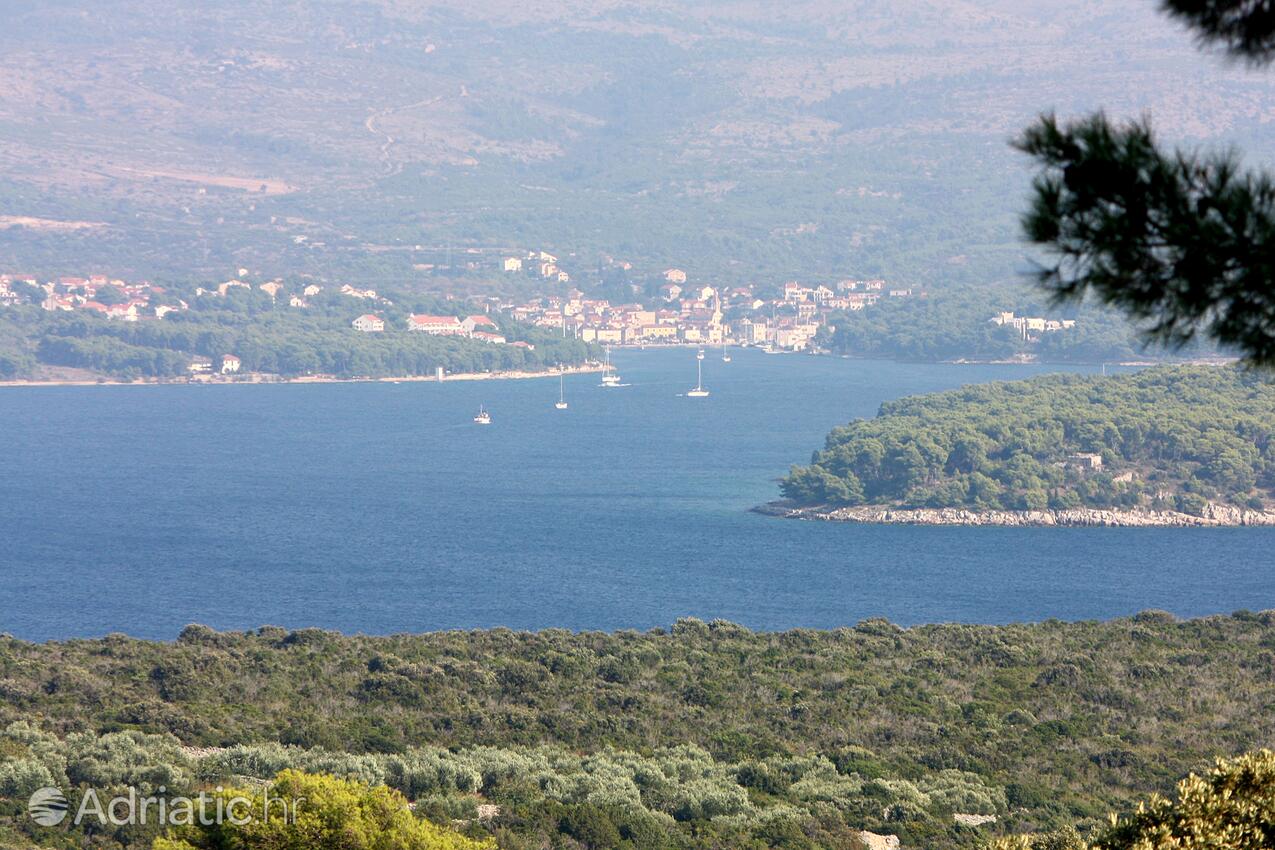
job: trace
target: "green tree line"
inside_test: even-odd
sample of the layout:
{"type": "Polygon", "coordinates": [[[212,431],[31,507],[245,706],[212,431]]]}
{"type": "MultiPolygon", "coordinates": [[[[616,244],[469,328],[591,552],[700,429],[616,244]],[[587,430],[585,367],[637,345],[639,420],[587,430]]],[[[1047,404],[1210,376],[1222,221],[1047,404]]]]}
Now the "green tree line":
{"type": "Polygon", "coordinates": [[[241,370],[289,377],[316,374],[350,377],[387,377],[431,374],[440,366],[450,373],[539,369],[578,364],[601,354],[585,343],[549,331],[495,318],[509,342],[522,341],[532,347],[493,344],[459,337],[441,337],[407,330],[406,317],[415,312],[462,316],[479,311],[465,302],[408,293],[392,293],[391,303],[373,303],[328,292],[309,297],[309,308],[287,307],[288,289],[274,299],[258,289],[230,288],[225,295],[196,294],[194,286],[170,285],[165,293],[154,298],[151,306],[185,300],[191,309],[167,314],[164,319],[133,322],[110,320],[83,311],[49,313],[32,306],[17,308],[9,320],[0,322],[0,377],[30,377],[40,364],[81,368],[116,378],[171,378],[187,374],[193,356],[208,357],[217,365],[222,355],[233,354],[242,360],[241,370]],[[372,311],[386,320],[384,333],[361,333],[350,327],[353,318],[372,311]]]}
{"type": "Polygon", "coordinates": [[[638,847],[842,847],[856,828],[898,834],[912,847],[972,846],[990,832],[1035,832],[1073,824],[1087,829],[1221,755],[1234,755],[1275,736],[1275,720],[1266,708],[1275,697],[1275,615],[1248,613],[1179,622],[1162,612],[1107,622],[925,626],[908,629],[873,620],[839,630],[755,633],[732,623],[691,620],[643,633],[473,631],[377,637],[270,628],[232,634],[191,626],[173,643],[119,637],[40,644],[0,637],[0,764],[0,794],[19,806],[30,783],[186,785],[239,777],[263,778],[290,768],[388,784],[435,821],[471,820],[478,803],[498,803],[504,814],[483,828],[507,847],[621,846],[614,834],[638,847]],[[977,830],[955,823],[954,813],[997,814],[998,826],[977,830]],[[182,746],[222,748],[208,753],[185,751],[182,746]]]}
{"type": "Polygon", "coordinates": [[[1059,375],[974,386],[883,403],[877,417],[835,428],[808,465],[795,467],[780,485],[784,496],[801,503],[838,505],[885,504],[913,507],[966,507],[983,510],[1147,506],[1198,513],[1210,499],[1261,509],[1275,490],[1275,383],[1268,375],[1227,367],[1164,367],[1113,377],[1059,375]],[[1078,454],[1099,455],[1102,469],[1092,469],[1078,454]]]}

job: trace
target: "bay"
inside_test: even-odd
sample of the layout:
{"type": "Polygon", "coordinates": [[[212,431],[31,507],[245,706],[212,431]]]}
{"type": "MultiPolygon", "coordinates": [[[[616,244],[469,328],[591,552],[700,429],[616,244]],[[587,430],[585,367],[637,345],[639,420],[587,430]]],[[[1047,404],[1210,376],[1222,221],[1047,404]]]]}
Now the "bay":
{"type": "Polygon", "coordinates": [[[268,624],[380,633],[480,627],[602,629],[665,627],[679,617],[724,618],[758,629],[829,628],[883,616],[901,624],[1105,618],[1157,607],[1186,616],[1275,607],[1274,529],[1041,529],[872,526],[786,521],[747,512],[749,507],[777,497],[777,478],[808,457],[837,423],[873,415],[883,400],[983,381],[1020,378],[1061,367],[916,364],[735,352],[729,365],[713,350],[703,362],[707,399],[683,398],[696,379],[692,350],[617,351],[614,359],[629,387],[602,389],[595,374],[566,378],[567,411],[556,411],[557,381],[23,388],[0,391],[0,505],[0,631],[35,641],[116,633],[171,640],[187,622],[234,630],[268,624]],[[493,414],[490,427],[471,422],[481,403],[493,414]]]}

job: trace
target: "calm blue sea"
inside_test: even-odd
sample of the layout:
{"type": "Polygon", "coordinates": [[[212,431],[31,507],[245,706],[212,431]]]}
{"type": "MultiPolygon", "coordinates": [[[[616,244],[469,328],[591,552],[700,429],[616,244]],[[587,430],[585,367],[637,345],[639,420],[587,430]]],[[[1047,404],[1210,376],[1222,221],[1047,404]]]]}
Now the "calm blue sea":
{"type": "Polygon", "coordinates": [[[729,365],[711,351],[704,363],[708,400],[678,397],[695,382],[693,353],[683,350],[616,353],[627,388],[604,391],[593,374],[567,378],[568,412],[555,411],[557,380],[393,384],[36,388],[0,390],[0,631],[36,640],[119,633],[169,639],[191,621],[226,629],[275,625],[374,633],[481,627],[605,629],[667,625],[680,616],[726,618],[756,628],[833,627],[880,615],[900,623],[1103,618],[1155,607],[1187,616],[1275,606],[1275,530],[1047,529],[879,527],[785,521],[749,513],[749,507],[777,496],[775,479],[821,444],[827,430],[898,396],[1050,371],[1043,367],[921,365],[737,352],[729,365]],[[470,422],[482,403],[495,418],[488,428],[470,422]]]}

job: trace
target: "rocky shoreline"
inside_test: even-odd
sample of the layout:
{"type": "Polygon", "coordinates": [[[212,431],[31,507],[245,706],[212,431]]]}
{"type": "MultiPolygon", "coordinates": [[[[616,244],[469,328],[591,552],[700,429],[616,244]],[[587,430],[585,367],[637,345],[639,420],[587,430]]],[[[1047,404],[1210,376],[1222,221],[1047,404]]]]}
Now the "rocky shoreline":
{"type": "MultiPolygon", "coordinates": [[[[234,375],[206,374],[169,378],[140,378],[133,381],[104,377],[42,379],[38,378],[0,381],[0,387],[107,386],[152,386],[206,384],[307,384],[330,383],[398,383],[419,382],[438,383],[436,375],[417,375],[370,377],[341,377],[333,375],[281,376],[269,373],[243,373],[234,375]]],[[[513,380],[547,378],[566,375],[603,372],[602,364],[588,364],[549,370],[519,370],[473,373],[446,373],[443,382],[487,380],[513,380]]]]}
{"type": "Polygon", "coordinates": [[[1172,511],[1130,510],[1082,508],[1061,510],[981,511],[958,508],[902,508],[880,505],[845,507],[817,506],[799,506],[787,501],[775,501],[753,508],[755,513],[802,520],[885,524],[1039,527],[1214,527],[1275,526],[1275,512],[1245,509],[1209,502],[1200,516],[1172,511]]]}

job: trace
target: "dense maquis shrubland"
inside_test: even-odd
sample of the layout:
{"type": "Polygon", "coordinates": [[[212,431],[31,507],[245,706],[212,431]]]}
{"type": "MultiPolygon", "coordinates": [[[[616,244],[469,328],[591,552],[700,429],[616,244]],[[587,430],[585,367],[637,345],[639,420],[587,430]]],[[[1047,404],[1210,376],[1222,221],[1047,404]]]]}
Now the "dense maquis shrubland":
{"type": "Polygon", "coordinates": [[[1022,381],[994,383],[886,402],[875,419],[857,421],[835,429],[807,467],[795,467],[781,485],[784,496],[804,504],[887,504],[914,507],[968,507],[976,509],[1058,509],[1080,507],[1155,507],[1197,513],[1212,499],[1258,509],[1267,503],[1275,486],[1275,383],[1268,374],[1227,367],[1164,367],[1116,377],[1053,375],[1022,381]],[[1102,468],[1092,468],[1090,460],[1076,455],[1099,455],[1102,468]]]}
{"type": "Polygon", "coordinates": [[[319,374],[347,377],[430,375],[440,366],[450,373],[534,369],[581,362],[601,351],[592,351],[588,344],[537,328],[502,321],[501,330],[510,342],[527,341],[530,347],[497,344],[407,331],[406,318],[412,312],[462,316],[475,311],[473,304],[426,295],[391,293],[390,303],[374,303],[329,292],[309,297],[307,310],[288,308],[288,289],[278,299],[256,290],[232,287],[224,294],[195,295],[195,285],[169,285],[163,299],[167,302],[187,301],[191,309],[167,314],[161,321],[121,322],[80,312],[47,312],[32,304],[8,311],[0,319],[0,379],[31,377],[47,366],[73,367],[116,378],[170,378],[188,375],[193,356],[212,358],[215,367],[225,353],[240,357],[243,371],[268,373],[286,377],[319,374]],[[361,333],[351,328],[352,319],[372,311],[387,321],[383,333],[361,333]]]}
{"type": "Polygon", "coordinates": [[[1223,755],[1271,743],[1275,730],[1275,613],[1245,614],[1181,622],[1161,612],[1108,622],[900,628],[879,620],[840,630],[757,633],[725,622],[680,621],[669,630],[605,633],[480,631],[373,637],[270,628],[227,634],[192,625],[173,644],[118,637],[42,644],[0,639],[0,792],[14,813],[31,789],[53,780],[71,787],[147,783],[175,788],[239,778],[261,779],[291,768],[389,784],[435,822],[462,820],[474,836],[492,835],[502,847],[851,847],[856,828],[900,835],[912,847],[972,846],[987,835],[1093,823],[1223,755]],[[998,815],[998,824],[977,829],[955,823],[953,814],[998,815]],[[496,817],[476,819],[479,803],[500,806],[496,817]]]}

